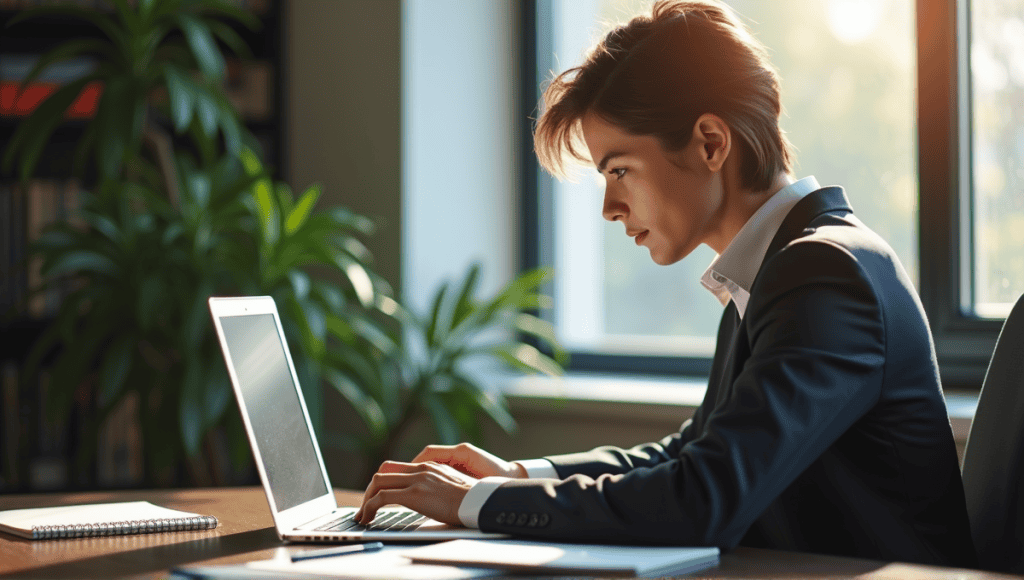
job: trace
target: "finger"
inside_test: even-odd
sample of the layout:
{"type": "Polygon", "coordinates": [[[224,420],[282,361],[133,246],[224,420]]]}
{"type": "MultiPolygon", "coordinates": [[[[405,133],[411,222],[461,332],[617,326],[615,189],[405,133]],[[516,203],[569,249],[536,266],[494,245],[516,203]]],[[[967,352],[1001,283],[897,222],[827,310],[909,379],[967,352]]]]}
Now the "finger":
{"type": "Polygon", "coordinates": [[[383,505],[390,503],[398,503],[412,509],[417,509],[416,505],[409,502],[422,502],[422,497],[424,490],[435,490],[450,487],[466,487],[466,483],[457,475],[437,471],[435,465],[435,469],[425,469],[421,472],[393,474],[379,474],[376,478],[376,491],[364,503],[360,510],[360,517],[356,520],[363,525],[372,522],[377,510],[383,505]],[[401,494],[399,499],[393,499],[380,503],[382,497],[392,498],[395,493],[401,494]]]}
{"type": "Polygon", "coordinates": [[[378,474],[385,473],[409,472],[415,464],[409,464],[391,461],[384,461],[374,475],[364,492],[363,503],[371,497],[376,490],[374,488],[374,480],[377,478],[378,474]]]}
{"type": "Polygon", "coordinates": [[[388,460],[382,463],[377,473],[406,473],[416,471],[421,462],[416,462],[416,461],[409,463],[393,461],[388,460]]]}
{"type": "Polygon", "coordinates": [[[365,493],[363,502],[354,519],[362,523],[367,523],[372,520],[373,515],[367,509],[367,505],[373,497],[377,496],[381,491],[406,489],[430,479],[435,480],[442,480],[456,484],[460,483],[459,479],[450,474],[439,472],[435,463],[433,466],[422,465],[423,469],[408,473],[379,473],[375,474],[365,493]]]}
{"type": "Polygon", "coordinates": [[[390,472],[379,471],[373,475],[364,493],[363,500],[363,505],[381,489],[385,487],[394,486],[397,480],[392,476],[401,475],[408,475],[407,473],[399,472],[390,472]],[[390,485],[386,485],[385,482],[390,482],[390,485]]]}
{"type": "MultiPolygon", "coordinates": [[[[423,491],[428,488],[428,483],[422,480],[422,476],[417,475],[417,477],[408,477],[401,482],[403,484],[382,488],[365,503],[362,509],[363,513],[359,523],[365,525],[370,524],[376,516],[378,510],[386,505],[395,504],[401,505],[411,509],[419,511],[416,506],[418,501],[422,499],[423,491]]],[[[434,478],[434,484],[437,484],[436,474],[428,474],[428,477],[434,478]]]]}
{"type": "Polygon", "coordinates": [[[445,464],[452,456],[454,452],[455,446],[451,445],[427,445],[411,462],[418,463],[430,460],[445,464]]]}
{"type": "Polygon", "coordinates": [[[362,525],[366,525],[373,521],[376,516],[378,510],[385,505],[396,503],[403,505],[401,498],[403,490],[388,489],[384,489],[379,491],[366,502],[362,508],[362,518],[357,520],[362,525]]]}

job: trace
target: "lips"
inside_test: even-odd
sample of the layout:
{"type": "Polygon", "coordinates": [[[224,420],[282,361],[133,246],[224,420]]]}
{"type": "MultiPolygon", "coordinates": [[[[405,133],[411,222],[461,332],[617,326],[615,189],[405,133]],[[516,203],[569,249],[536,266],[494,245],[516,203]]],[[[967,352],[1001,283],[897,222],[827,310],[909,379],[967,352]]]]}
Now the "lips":
{"type": "Polygon", "coordinates": [[[644,240],[647,236],[649,232],[648,230],[644,230],[636,235],[635,236],[634,238],[637,245],[641,245],[644,240]]]}

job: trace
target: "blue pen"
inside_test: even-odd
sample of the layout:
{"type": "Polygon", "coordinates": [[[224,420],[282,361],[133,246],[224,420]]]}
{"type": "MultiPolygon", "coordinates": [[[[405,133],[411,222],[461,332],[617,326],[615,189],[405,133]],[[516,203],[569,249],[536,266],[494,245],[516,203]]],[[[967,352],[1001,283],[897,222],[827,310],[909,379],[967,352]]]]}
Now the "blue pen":
{"type": "Polygon", "coordinates": [[[337,556],[376,551],[382,549],[385,545],[381,542],[371,542],[367,543],[342,546],[316,550],[309,550],[295,553],[291,555],[291,561],[294,562],[311,559],[337,556]]]}

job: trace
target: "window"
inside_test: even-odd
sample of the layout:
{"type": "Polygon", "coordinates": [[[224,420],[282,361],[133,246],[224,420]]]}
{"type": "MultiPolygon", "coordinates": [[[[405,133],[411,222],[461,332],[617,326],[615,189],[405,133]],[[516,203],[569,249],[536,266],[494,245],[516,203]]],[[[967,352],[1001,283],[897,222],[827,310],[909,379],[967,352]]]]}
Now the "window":
{"type": "Polygon", "coordinates": [[[973,0],[969,7],[969,51],[967,55],[970,72],[970,176],[971,206],[970,239],[965,248],[973,275],[968,278],[962,291],[964,310],[982,317],[1005,318],[1017,297],[1024,293],[1024,109],[1021,105],[1024,101],[1024,0],[973,0]]]}
{"type": "MultiPolygon", "coordinates": [[[[857,215],[893,246],[921,294],[932,325],[946,386],[978,387],[1002,319],[1024,287],[1024,110],[1017,104],[1024,100],[1024,0],[984,0],[940,3],[909,0],[728,0],[767,48],[782,78],[783,128],[796,148],[796,178],[814,175],[822,185],[843,185],[857,215]]],[[[698,281],[715,254],[703,246],[675,266],[658,266],[624,234],[621,224],[604,222],[600,215],[604,183],[592,168],[580,168],[575,183],[555,181],[539,171],[530,149],[525,151],[524,241],[524,265],[553,264],[556,270],[553,319],[559,337],[573,353],[574,369],[682,373],[706,373],[722,306],[698,281]]],[[[525,115],[535,116],[539,82],[580,62],[586,50],[614,25],[650,8],[649,0],[537,0],[524,8],[523,25],[537,31],[525,44],[524,80],[536,80],[523,96],[525,115]]]]}

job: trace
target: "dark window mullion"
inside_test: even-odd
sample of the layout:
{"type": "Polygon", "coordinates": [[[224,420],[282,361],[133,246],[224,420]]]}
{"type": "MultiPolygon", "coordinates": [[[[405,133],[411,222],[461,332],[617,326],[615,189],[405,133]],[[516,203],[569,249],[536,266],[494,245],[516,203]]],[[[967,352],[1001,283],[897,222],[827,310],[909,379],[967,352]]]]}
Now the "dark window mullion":
{"type": "Polygon", "coordinates": [[[961,51],[970,50],[966,36],[957,36],[958,18],[967,13],[959,8],[957,0],[917,0],[919,182],[920,292],[935,339],[944,386],[958,388],[979,388],[1001,323],[965,315],[961,307],[961,266],[970,276],[971,261],[961,251],[963,241],[970,241],[970,225],[962,232],[963,218],[970,219],[969,174],[962,176],[962,170],[969,171],[970,163],[961,164],[961,145],[968,146],[968,141],[961,138],[961,126],[969,131],[970,117],[962,124],[960,114],[969,115],[969,109],[960,107],[961,90],[969,84],[959,82],[959,74],[970,74],[961,67],[961,51]]]}

